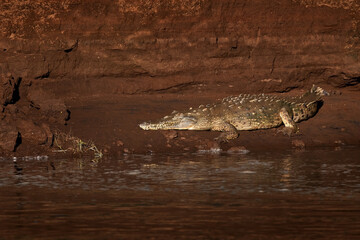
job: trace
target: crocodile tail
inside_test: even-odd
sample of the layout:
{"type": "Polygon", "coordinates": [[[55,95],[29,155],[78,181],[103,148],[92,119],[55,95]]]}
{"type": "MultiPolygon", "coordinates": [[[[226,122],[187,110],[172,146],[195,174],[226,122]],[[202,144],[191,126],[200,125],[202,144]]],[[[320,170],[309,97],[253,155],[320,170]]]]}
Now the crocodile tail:
{"type": "Polygon", "coordinates": [[[310,93],[314,93],[319,96],[326,96],[330,94],[327,92],[322,88],[315,85],[313,85],[310,91],[310,93]]]}

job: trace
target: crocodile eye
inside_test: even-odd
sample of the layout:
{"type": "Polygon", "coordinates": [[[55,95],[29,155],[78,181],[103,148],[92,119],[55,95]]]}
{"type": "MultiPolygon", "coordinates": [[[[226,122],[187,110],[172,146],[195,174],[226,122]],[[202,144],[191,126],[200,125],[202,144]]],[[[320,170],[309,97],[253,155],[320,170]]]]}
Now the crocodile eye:
{"type": "Polygon", "coordinates": [[[192,117],[185,117],[180,121],[179,126],[181,128],[187,128],[191,126],[196,123],[196,119],[192,117]]]}
{"type": "Polygon", "coordinates": [[[184,114],[182,113],[178,113],[174,116],[174,120],[175,119],[183,118],[184,116],[184,114]]]}

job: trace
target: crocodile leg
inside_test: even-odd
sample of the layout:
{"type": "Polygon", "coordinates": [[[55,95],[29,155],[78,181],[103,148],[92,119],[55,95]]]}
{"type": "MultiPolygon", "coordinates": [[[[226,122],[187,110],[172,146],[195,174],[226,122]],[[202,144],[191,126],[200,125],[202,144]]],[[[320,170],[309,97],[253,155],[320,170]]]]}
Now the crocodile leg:
{"type": "Polygon", "coordinates": [[[298,128],[293,120],[286,109],[284,108],[282,108],[279,114],[285,126],[282,130],[278,130],[281,132],[285,135],[291,136],[291,134],[298,132],[298,128]]]}
{"type": "Polygon", "coordinates": [[[238,133],[236,128],[231,124],[227,122],[219,122],[211,128],[211,130],[218,131],[222,131],[222,132],[219,137],[215,138],[216,141],[221,142],[227,142],[228,140],[235,139],[238,137],[238,133]]]}

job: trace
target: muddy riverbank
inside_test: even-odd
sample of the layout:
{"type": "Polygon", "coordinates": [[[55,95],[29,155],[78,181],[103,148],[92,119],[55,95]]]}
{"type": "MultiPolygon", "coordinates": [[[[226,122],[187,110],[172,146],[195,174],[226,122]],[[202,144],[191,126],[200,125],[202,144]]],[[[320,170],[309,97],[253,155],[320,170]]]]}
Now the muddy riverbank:
{"type": "MultiPolygon", "coordinates": [[[[107,151],[115,153],[143,153],[176,152],[192,152],[212,150],[219,148],[225,151],[241,151],[245,149],[252,151],[279,149],[285,150],[293,148],[298,149],[317,147],[327,147],[340,148],[344,146],[360,144],[360,116],[359,95],[357,91],[335,91],[332,96],[325,97],[323,106],[315,117],[299,123],[300,133],[290,137],[277,133],[278,129],[274,129],[250,131],[239,131],[239,138],[220,144],[213,140],[221,133],[208,131],[145,131],[139,128],[138,124],[144,121],[155,120],[169,114],[174,110],[185,110],[192,106],[209,103],[224,95],[213,90],[213,94],[203,93],[165,94],[134,96],[110,96],[81,100],[69,100],[68,105],[72,109],[73,117],[68,126],[76,136],[86,139],[95,139],[107,151]]],[[[302,91],[294,91],[293,95],[298,95],[302,91]]]]}
{"type": "MultiPolygon", "coordinates": [[[[221,93],[207,89],[205,93],[201,90],[178,93],[166,93],[150,95],[107,95],[99,96],[66,98],[64,104],[71,113],[71,119],[62,123],[50,121],[49,125],[60,131],[83,141],[94,143],[103,154],[120,155],[134,153],[148,154],[153,153],[166,153],[216,151],[233,151],[237,152],[252,151],[283,150],[293,149],[300,150],[307,148],[322,147],[329,147],[337,149],[347,146],[360,146],[360,107],[358,103],[360,99],[359,91],[348,88],[340,90],[330,90],[331,95],[324,97],[324,104],[314,118],[298,123],[301,132],[290,137],[277,132],[283,127],[273,129],[249,131],[239,131],[239,138],[219,144],[214,139],[221,133],[210,131],[144,131],[137,125],[144,121],[155,120],[169,114],[174,110],[185,111],[190,107],[195,107],[201,104],[210,103],[237,91],[229,87],[228,93],[221,93]]],[[[57,142],[50,145],[25,141],[17,146],[16,152],[10,152],[8,156],[19,156],[44,154],[48,155],[61,154],[57,142]]],[[[276,95],[299,95],[305,91],[295,90],[288,93],[276,95]]],[[[36,134],[42,133],[36,132],[25,136],[41,141],[36,134]]],[[[32,115],[33,119],[48,120],[40,115],[32,115]]],[[[37,126],[33,124],[29,126],[28,131],[34,131],[32,127],[37,126]]],[[[54,137],[49,129],[50,140],[54,137]]],[[[65,145],[60,147],[65,150],[65,145]]],[[[88,154],[94,154],[91,150],[88,154]]]]}
{"type": "Polygon", "coordinates": [[[92,141],[106,153],[190,152],[215,148],[241,150],[302,148],[306,147],[359,145],[359,93],[360,71],[359,4],[355,1],[341,1],[337,3],[325,0],[307,1],[294,0],[266,1],[227,1],[203,0],[181,1],[154,1],[140,0],[129,3],[125,1],[42,1],[38,0],[30,2],[14,1],[1,1],[0,6],[0,110],[0,151],[3,156],[18,156],[54,153],[54,141],[59,131],[73,137],[78,148],[84,142],[92,141]],[[159,118],[173,111],[213,102],[218,98],[246,93],[300,94],[313,84],[319,85],[334,94],[325,99],[324,106],[314,118],[300,124],[301,134],[290,138],[276,134],[276,130],[243,132],[237,140],[219,146],[211,140],[219,134],[212,132],[145,132],[138,128],[138,123],[159,118]]]}

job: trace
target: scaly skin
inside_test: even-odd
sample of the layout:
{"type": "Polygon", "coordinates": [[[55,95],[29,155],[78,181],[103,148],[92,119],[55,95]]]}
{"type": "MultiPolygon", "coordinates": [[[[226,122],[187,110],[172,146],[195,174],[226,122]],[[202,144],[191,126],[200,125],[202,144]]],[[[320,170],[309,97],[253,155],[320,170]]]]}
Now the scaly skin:
{"type": "Polygon", "coordinates": [[[170,115],[163,118],[156,122],[152,123],[145,122],[138,125],[145,130],[168,130],[172,129],[179,130],[204,130],[221,131],[223,132],[217,140],[225,141],[239,137],[237,130],[250,130],[274,128],[284,124],[285,126],[282,132],[289,135],[297,131],[298,129],[295,123],[311,118],[316,114],[322,101],[322,96],[329,94],[321,88],[314,85],[311,89],[300,97],[281,97],[262,94],[256,95],[242,94],[225,98],[220,101],[213,104],[201,105],[197,109],[190,108],[188,112],[180,113],[175,111],[170,115]]]}

